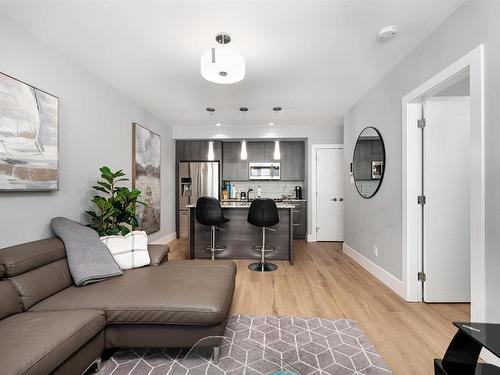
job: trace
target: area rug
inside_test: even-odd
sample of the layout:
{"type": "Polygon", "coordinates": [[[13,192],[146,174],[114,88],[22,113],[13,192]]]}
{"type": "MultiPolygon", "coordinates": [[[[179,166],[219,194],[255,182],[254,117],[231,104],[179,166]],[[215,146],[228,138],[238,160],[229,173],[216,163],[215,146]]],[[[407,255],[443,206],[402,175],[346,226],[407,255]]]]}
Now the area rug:
{"type": "Polygon", "coordinates": [[[206,374],[211,375],[266,374],[270,368],[267,356],[280,359],[304,375],[319,375],[328,374],[343,375],[347,374],[360,375],[387,375],[391,372],[368,338],[355,321],[346,319],[334,320],[319,318],[231,315],[225,333],[226,343],[221,345],[219,362],[216,366],[210,359],[210,352],[191,357],[188,361],[182,361],[188,350],[154,349],[130,349],[117,351],[112,357],[104,362],[100,375],[168,375],[206,374]],[[264,351],[255,349],[260,346],[264,351]]]}

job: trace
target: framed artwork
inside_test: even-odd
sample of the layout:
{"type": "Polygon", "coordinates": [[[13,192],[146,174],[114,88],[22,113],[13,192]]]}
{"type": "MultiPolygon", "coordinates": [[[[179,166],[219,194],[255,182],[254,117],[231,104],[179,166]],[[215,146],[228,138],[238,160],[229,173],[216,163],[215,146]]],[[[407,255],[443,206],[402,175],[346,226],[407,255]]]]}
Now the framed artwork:
{"type": "Polygon", "coordinates": [[[4,74],[0,72],[0,191],[49,191],[58,190],[59,175],[58,160],[58,98],[44,91],[4,74]]]}
{"type": "Polygon", "coordinates": [[[132,187],[141,191],[140,200],[146,203],[146,207],[138,204],[136,213],[139,226],[135,229],[145,231],[150,234],[160,230],[161,192],[161,178],[160,174],[161,166],[161,143],[159,135],[145,128],[138,124],[132,123],[132,187]]]}

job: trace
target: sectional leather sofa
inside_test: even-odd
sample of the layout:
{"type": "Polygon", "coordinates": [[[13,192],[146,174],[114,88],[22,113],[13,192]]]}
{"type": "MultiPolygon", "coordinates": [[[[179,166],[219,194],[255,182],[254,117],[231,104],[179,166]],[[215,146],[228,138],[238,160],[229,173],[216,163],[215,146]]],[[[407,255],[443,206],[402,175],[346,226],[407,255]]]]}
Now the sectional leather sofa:
{"type": "Polygon", "coordinates": [[[154,245],[149,247],[152,265],[125,271],[123,275],[83,287],[74,287],[68,267],[64,243],[56,237],[0,249],[0,369],[2,375],[81,374],[96,362],[99,366],[102,350],[109,348],[138,347],[182,348],[191,346],[203,337],[223,335],[234,291],[236,268],[232,261],[165,261],[168,256],[168,246],[154,245]]]}

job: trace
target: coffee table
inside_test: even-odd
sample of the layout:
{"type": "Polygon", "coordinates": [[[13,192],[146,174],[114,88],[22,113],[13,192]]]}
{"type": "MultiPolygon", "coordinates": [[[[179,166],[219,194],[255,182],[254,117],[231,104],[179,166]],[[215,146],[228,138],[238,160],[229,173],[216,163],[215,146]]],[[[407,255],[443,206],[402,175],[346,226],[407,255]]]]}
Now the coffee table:
{"type": "Polygon", "coordinates": [[[171,375],[221,375],[225,374],[240,375],[302,375],[299,371],[274,354],[270,353],[266,348],[258,345],[254,342],[250,340],[231,340],[226,337],[218,336],[211,336],[199,340],[186,354],[183,358],[173,365],[171,375]],[[213,357],[216,352],[213,348],[219,344],[219,359],[213,357]]]}

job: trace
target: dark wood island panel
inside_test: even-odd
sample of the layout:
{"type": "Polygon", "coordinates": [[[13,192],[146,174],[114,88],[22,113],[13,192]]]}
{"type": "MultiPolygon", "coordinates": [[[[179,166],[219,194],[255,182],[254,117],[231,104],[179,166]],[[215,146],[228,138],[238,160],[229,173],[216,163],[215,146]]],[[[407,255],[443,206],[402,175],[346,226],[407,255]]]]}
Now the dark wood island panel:
{"type": "MultiPolygon", "coordinates": [[[[231,221],[220,227],[226,231],[217,231],[217,245],[227,246],[226,250],[216,252],[216,258],[221,259],[260,259],[260,253],[252,249],[253,246],[262,244],[262,229],[252,225],[247,222],[248,210],[248,205],[243,205],[239,206],[234,204],[229,207],[223,207],[224,215],[231,221]]],[[[293,206],[286,206],[286,208],[278,206],[278,210],[280,221],[277,225],[272,227],[275,231],[266,230],[266,243],[275,248],[275,251],[266,253],[266,259],[273,260],[287,260],[293,265],[293,206]]],[[[199,224],[196,220],[195,215],[196,207],[189,207],[189,259],[210,259],[211,254],[207,249],[210,243],[210,227],[199,224]]]]}

